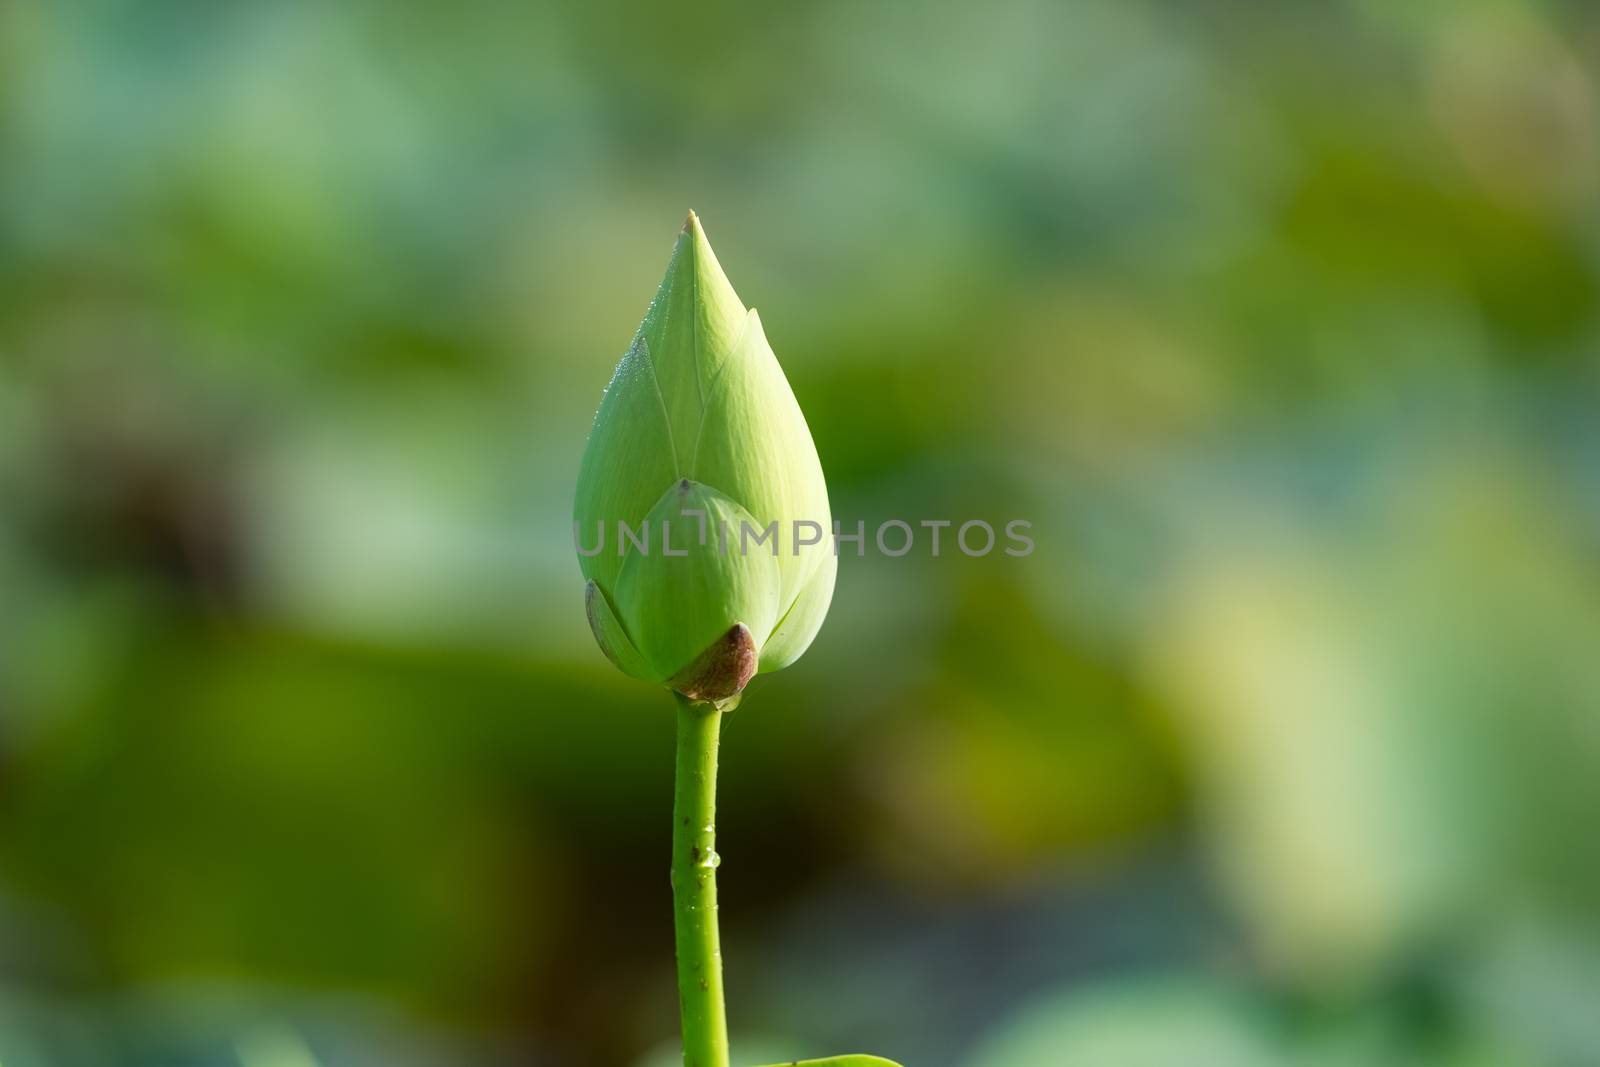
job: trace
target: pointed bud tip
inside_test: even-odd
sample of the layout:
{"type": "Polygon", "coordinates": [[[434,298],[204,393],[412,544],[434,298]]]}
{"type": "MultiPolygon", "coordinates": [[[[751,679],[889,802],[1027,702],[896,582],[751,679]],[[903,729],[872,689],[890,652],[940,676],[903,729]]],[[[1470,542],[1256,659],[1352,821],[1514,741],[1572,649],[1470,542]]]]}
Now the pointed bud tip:
{"type": "Polygon", "coordinates": [[[698,264],[708,259],[714,261],[715,256],[697,213],[691,210],[685,219],[674,246],[674,260],[681,254],[686,253],[690,262],[698,264]]]}

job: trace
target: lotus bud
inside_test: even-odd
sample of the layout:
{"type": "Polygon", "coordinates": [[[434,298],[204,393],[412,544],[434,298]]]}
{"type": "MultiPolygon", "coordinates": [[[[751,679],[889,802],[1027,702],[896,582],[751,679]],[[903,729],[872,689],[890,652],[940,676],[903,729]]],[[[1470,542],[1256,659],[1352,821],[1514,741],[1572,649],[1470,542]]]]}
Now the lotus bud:
{"type": "Polygon", "coordinates": [[[836,572],[831,515],[823,473],[809,429],[754,309],[746,309],[725,276],[695,214],[689,214],[655,297],[605,392],[581,463],[574,513],[589,623],[603,652],[623,672],[729,710],[754,674],[775,671],[795,661],[815,638],[830,603],[836,572]]]}

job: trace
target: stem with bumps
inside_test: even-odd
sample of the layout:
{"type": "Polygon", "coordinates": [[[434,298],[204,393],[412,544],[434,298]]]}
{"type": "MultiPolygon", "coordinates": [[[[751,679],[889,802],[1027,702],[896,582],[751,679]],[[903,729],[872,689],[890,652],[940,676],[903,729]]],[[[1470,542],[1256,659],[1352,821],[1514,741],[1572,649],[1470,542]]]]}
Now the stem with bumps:
{"type": "Polygon", "coordinates": [[[674,693],[678,705],[673,840],[671,873],[675,910],[676,951],[685,1067],[729,1067],[716,893],[715,806],[718,743],[722,712],[709,703],[694,702],[674,693]]]}

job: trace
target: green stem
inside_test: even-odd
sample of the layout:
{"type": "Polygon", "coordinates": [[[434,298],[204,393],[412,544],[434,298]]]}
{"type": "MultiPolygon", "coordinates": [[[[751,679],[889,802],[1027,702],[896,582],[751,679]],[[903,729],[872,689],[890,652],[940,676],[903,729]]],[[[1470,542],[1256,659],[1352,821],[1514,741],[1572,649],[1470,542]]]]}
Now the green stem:
{"type": "Polygon", "coordinates": [[[728,1067],[729,1063],[716,897],[715,806],[717,759],[721,712],[678,696],[677,745],[671,878],[675,908],[676,948],[685,1067],[728,1067]]]}

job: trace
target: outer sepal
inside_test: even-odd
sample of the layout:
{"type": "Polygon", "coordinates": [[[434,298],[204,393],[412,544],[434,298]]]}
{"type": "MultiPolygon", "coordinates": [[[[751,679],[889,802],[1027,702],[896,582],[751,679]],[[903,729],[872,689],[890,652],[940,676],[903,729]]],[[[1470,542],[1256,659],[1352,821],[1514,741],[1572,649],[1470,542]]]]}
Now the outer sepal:
{"type": "Polygon", "coordinates": [[[752,634],[744,624],[738,623],[705,649],[694,661],[667,681],[668,686],[691,702],[711,704],[724,713],[735,709],[745,687],[757,671],[757,648],[752,634]]]}
{"type": "Polygon", "coordinates": [[[761,650],[759,673],[768,673],[782,669],[797,660],[811,644],[821,627],[829,608],[836,580],[837,561],[826,534],[822,546],[826,554],[816,571],[802,588],[761,650]]]}
{"type": "Polygon", "coordinates": [[[741,552],[738,541],[741,524],[753,522],[749,513],[714,489],[683,478],[663,495],[647,518],[652,536],[659,538],[666,522],[671,532],[671,542],[654,544],[649,554],[630,550],[618,577],[614,602],[649,667],[661,678],[672,678],[689,668],[737,624],[747,628],[758,656],[760,644],[775,626],[781,606],[778,559],[764,551],[741,552]],[[701,545],[701,516],[684,512],[703,512],[705,543],[701,545]],[[718,535],[723,528],[729,531],[725,548],[718,535]]]}
{"type": "Polygon", "coordinates": [[[585,604],[587,617],[597,643],[608,659],[623,672],[633,677],[652,682],[662,682],[662,676],[653,670],[630,638],[621,622],[617,617],[604,592],[595,581],[589,580],[585,588],[585,604]]]}

